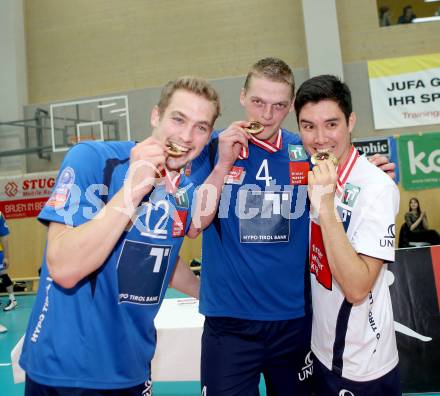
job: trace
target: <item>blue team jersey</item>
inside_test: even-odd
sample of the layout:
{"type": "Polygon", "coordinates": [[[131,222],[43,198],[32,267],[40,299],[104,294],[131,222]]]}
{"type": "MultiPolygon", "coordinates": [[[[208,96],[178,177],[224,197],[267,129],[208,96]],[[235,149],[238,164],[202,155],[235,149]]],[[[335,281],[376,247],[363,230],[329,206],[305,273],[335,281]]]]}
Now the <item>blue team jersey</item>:
{"type": "MultiPolygon", "coordinates": [[[[9,233],[9,229],[5,219],[3,213],[0,212],[0,237],[4,237],[8,235],[9,233]]],[[[0,241],[0,270],[4,269],[3,268],[3,263],[4,257],[3,246],[0,241]]]]}
{"type": "MultiPolygon", "coordinates": [[[[150,374],[150,363],[155,350],[156,334],[153,321],[161,303],[171,276],[182,241],[190,221],[189,211],[194,186],[182,177],[177,191],[174,195],[168,194],[163,187],[157,187],[146,196],[110,255],[101,267],[71,289],[64,289],[50,279],[45,258],[43,262],[39,289],[27,329],[20,363],[34,381],[51,386],[110,389],[131,387],[142,383],[148,379],[150,374]]],[[[79,144],[70,150],[63,163],[52,194],[39,216],[42,222],[55,222],[79,226],[94,217],[99,210],[122,187],[129,164],[129,157],[133,142],[88,142],[79,144]]]]}
{"type": "MultiPolygon", "coordinates": [[[[249,144],[249,159],[237,160],[224,186],[216,220],[203,232],[200,312],[207,316],[221,316],[255,320],[286,320],[304,316],[310,310],[310,291],[306,268],[307,264],[309,221],[309,210],[305,175],[309,168],[308,159],[298,136],[283,129],[281,149],[273,154],[253,144],[249,144]]],[[[212,146],[207,146],[200,156],[192,164],[192,176],[199,184],[212,168],[212,146]]]]}
{"type": "MultiPolygon", "coordinates": [[[[0,237],[7,236],[9,233],[9,229],[4,216],[2,212],[0,212],[0,237]]],[[[2,249],[2,247],[0,244],[0,249],[2,249]]]]}

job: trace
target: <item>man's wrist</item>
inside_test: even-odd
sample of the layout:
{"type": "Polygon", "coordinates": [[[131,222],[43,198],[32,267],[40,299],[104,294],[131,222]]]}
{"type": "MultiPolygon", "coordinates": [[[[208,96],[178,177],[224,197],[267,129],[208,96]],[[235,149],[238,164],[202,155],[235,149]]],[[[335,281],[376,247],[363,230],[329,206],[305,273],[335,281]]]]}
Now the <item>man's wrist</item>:
{"type": "Polygon", "coordinates": [[[213,175],[214,173],[217,177],[221,177],[223,181],[225,177],[229,175],[231,168],[232,170],[232,165],[217,163],[214,168],[213,171],[213,175]]]}
{"type": "Polygon", "coordinates": [[[339,216],[337,216],[337,215],[333,200],[330,202],[325,202],[325,200],[323,200],[319,209],[319,217],[321,222],[330,221],[339,221],[339,216]]]}

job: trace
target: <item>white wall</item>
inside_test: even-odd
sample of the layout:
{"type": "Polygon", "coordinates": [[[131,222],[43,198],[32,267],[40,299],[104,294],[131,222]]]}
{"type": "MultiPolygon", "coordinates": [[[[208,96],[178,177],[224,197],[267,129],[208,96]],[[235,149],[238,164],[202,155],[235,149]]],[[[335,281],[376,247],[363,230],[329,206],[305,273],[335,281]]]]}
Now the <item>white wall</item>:
{"type": "MultiPolygon", "coordinates": [[[[0,3],[0,52],[1,56],[0,67],[0,122],[23,119],[23,106],[27,104],[27,81],[26,52],[24,26],[23,0],[2,0],[0,3]]],[[[24,143],[24,132],[23,128],[4,126],[0,126],[0,150],[3,151],[15,149],[23,147],[24,143]]],[[[25,169],[25,160],[24,156],[0,157],[0,174],[23,173],[25,169]]]]}

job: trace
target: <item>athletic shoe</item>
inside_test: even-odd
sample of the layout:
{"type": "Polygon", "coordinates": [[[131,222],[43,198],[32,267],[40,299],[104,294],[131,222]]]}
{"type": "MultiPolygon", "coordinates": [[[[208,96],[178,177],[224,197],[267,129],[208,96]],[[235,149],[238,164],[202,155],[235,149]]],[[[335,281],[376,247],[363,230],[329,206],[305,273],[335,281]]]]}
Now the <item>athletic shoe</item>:
{"type": "Polygon", "coordinates": [[[16,308],[17,307],[17,303],[16,300],[9,300],[7,304],[3,309],[3,311],[10,311],[16,308]]]}
{"type": "Polygon", "coordinates": [[[7,332],[7,328],[4,326],[0,324],[0,333],[4,333],[7,332]]]}

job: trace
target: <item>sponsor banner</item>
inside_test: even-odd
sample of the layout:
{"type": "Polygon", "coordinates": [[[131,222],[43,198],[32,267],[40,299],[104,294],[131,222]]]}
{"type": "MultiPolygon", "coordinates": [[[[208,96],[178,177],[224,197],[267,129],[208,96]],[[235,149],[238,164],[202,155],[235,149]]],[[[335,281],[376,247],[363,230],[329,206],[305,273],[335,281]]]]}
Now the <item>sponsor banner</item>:
{"type": "Polygon", "coordinates": [[[399,137],[399,155],[402,183],[404,188],[408,190],[436,188],[440,187],[440,131],[433,133],[429,133],[413,135],[405,135],[399,137]]]}
{"type": "Polygon", "coordinates": [[[43,208],[49,197],[41,197],[39,198],[25,199],[21,200],[5,201],[0,201],[0,210],[4,215],[6,219],[22,218],[33,217],[37,217],[39,213],[43,208]]]}
{"type": "Polygon", "coordinates": [[[375,154],[379,154],[384,156],[388,158],[390,162],[396,163],[395,175],[396,174],[395,182],[398,183],[400,179],[399,165],[397,151],[397,144],[396,139],[392,136],[387,137],[369,138],[354,139],[353,144],[358,151],[366,155],[366,157],[370,157],[375,154]]]}
{"type": "Polygon", "coordinates": [[[396,250],[396,262],[389,265],[389,270],[395,275],[389,277],[391,299],[392,300],[401,375],[402,392],[406,393],[433,392],[440,390],[440,251],[440,246],[396,250]]]}
{"type": "Polygon", "coordinates": [[[436,124],[440,124],[440,54],[396,58],[368,61],[369,80],[375,129],[383,129],[436,124]]]}
{"type": "Polygon", "coordinates": [[[14,176],[0,177],[0,209],[4,214],[7,219],[31,217],[36,217],[49,197],[56,180],[57,172],[36,173],[14,176]]]}

